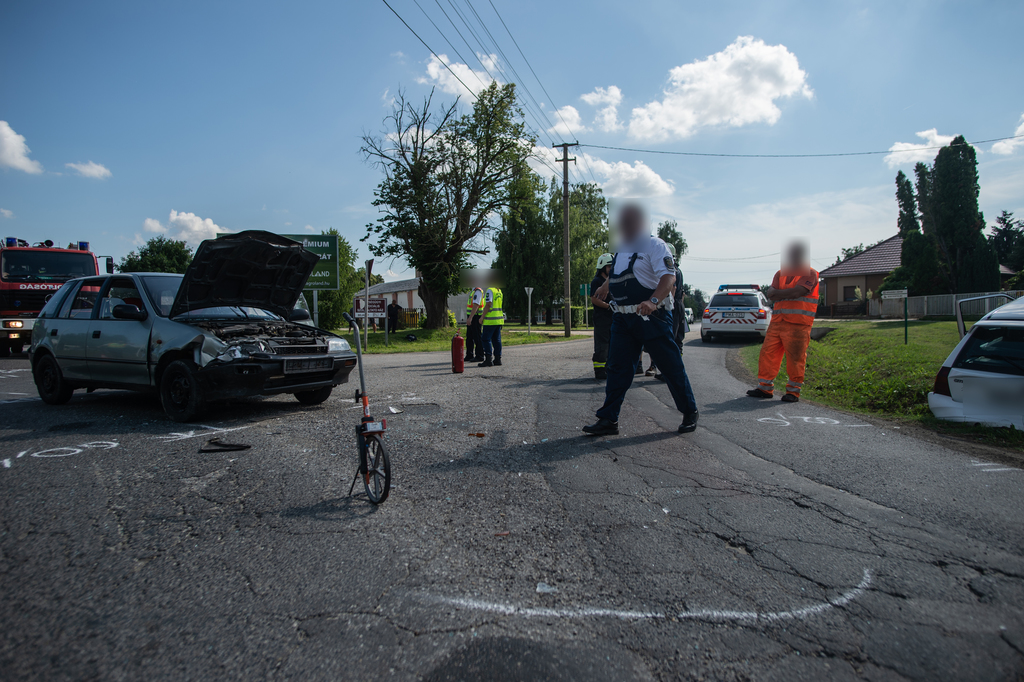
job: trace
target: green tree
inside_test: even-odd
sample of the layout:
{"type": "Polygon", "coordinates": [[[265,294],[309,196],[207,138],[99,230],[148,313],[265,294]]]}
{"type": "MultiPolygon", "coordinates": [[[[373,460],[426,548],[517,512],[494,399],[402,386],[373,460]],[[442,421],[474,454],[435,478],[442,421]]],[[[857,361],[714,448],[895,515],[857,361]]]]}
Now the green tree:
{"type": "Polygon", "coordinates": [[[468,254],[487,254],[482,247],[483,238],[491,229],[492,216],[501,214],[510,204],[509,186],[530,154],[534,141],[529,135],[516,102],[515,84],[500,85],[494,82],[479,93],[470,113],[459,116],[456,103],[437,112],[432,109],[432,94],[417,108],[399,95],[381,136],[364,136],[362,151],[367,160],[383,169],[385,178],[378,186],[374,203],[384,215],[369,226],[363,240],[377,256],[400,256],[423,274],[419,292],[424,304],[429,328],[448,327],[447,297],[460,289],[459,273],[468,263],[468,254]]]}
{"type": "Polygon", "coordinates": [[[1003,210],[1000,216],[996,218],[996,224],[992,226],[988,241],[995,251],[999,263],[1007,265],[1016,270],[1020,270],[1019,265],[1011,264],[1014,260],[1014,255],[1022,239],[1022,231],[1024,231],[1024,221],[1015,219],[1012,212],[1003,210]]]}
{"type": "Polygon", "coordinates": [[[534,287],[532,299],[534,307],[553,299],[561,289],[560,275],[562,264],[562,229],[550,221],[545,209],[547,195],[543,181],[524,164],[509,186],[509,204],[502,215],[502,226],[494,240],[497,256],[492,266],[502,271],[505,281],[503,306],[509,316],[524,319],[527,313],[527,298],[525,287],[534,287]]]}
{"type": "MultiPolygon", "coordinates": [[[[569,207],[570,290],[574,299],[578,298],[580,286],[591,282],[595,274],[597,258],[608,250],[607,203],[600,188],[592,183],[570,185],[569,207]]],[[[558,265],[556,275],[558,285],[550,302],[561,301],[564,294],[564,259],[562,255],[562,246],[564,227],[562,190],[560,184],[552,180],[548,196],[548,221],[556,227],[558,236],[557,243],[558,265]]],[[[583,301],[579,299],[580,306],[583,301]]]]}
{"type": "Polygon", "coordinates": [[[930,193],[929,201],[939,259],[940,272],[951,293],[999,290],[999,270],[995,251],[984,238],[985,221],[978,205],[979,187],[976,152],[963,136],[958,136],[948,145],[939,150],[930,173],[930,193]]]}
{"type": "Polygon", "coordinates": [[[678,230],[678,223],[674,220],[669,219],[662,222],[658,225],[657,232],[657,236],[667,243],[673,245],[676,250],[677,259],[686,254],[688,250],[688,245],[685,239],[678,230]]]}
{"type": "Polygon", "coordinates": [[[899,211],[897,223],[898,233],[902,238],[913,232],[920,232],[920,228],[917,215],[917,207],[913,184],[901,170],[896,175],[896,194],[899,211]]]}
{"type": "Polygon", "coordinates": [[[193,253],[185,241],[177,241],[160,235],[149,239],[146,244],[135,251],[131,252],[120,261],[119,272],[151,272],[184,273],[192,259],[193,253]]]}

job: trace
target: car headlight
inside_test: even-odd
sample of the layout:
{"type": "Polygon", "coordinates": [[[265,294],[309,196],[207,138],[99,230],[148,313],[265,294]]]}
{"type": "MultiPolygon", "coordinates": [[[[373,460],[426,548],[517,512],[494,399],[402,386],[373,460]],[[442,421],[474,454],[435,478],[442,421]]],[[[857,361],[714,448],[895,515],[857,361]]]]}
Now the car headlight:
{"type": "Polygon", "coordinates": [[[23,322],[19,320],[10,320],[4,322],[4,326],[8,328],[19,328],[17,329],[23,328],[23,322]]]}
{"type": "Polygon", "coordinates": [[[338,353],[351,350],[349,343],[345,339],[339,338],[328,339],[328,353],[338,353]]]}
{"type": "Polygon", "coordinates": [[[237,346],[231,346],[219,354],[215,359],[225,362],[241,359],[244,355],[241,349],[237,346]]]}

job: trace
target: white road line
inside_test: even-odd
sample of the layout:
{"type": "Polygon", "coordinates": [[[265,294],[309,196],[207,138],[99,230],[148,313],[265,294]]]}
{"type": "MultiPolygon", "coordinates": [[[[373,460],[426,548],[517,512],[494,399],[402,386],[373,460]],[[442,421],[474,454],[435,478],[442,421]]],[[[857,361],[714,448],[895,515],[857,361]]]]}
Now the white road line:
{"type": "Polygon", "coordinates": [[[995,472],[1018,471],[1018,469],[1007,467],[1008,468],[985,469],[981,470],[986,473],[995,472]]]}
{"type": "MultiPolygon", "coordinates": [[[[626,620],[665,619],[665,613],[650,611],[638,611],[588,607],[569,609],[526,607],[467,598],[435,597],[439,601],[464,609],[531,618],[565,618],[572,619],[594,617],[612,617],[626,620]]],[[[766,612],[718,610],[705,610],[683,611],[674,617],[681,619],[710,621],[775,622],[784,620],[801,619],[822,613],[833,608],[845,606],[858,597],[871,585],[872,575],[870,569],[864,569],[862,580],[856,587],[828,601],[788,611],[766,612]]]]}

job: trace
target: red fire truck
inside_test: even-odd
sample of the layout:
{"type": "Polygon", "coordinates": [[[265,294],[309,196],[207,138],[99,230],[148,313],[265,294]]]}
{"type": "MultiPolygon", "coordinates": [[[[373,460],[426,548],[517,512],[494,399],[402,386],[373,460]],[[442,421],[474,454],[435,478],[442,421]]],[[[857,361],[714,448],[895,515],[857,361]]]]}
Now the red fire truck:
{"type": "MultiPolygon", "coordinates": [[[[52,295],[67,281],[74,278],[98,274],[98,259],[90,250],[88,242],[79,242],[64,248],[55,247],[49,239],[31,246],[27,241],[8,236],[0,245],[0,357],[7,357],[11,352],[18,353],[30,342],[34,319],[52,295]]],[[[105,257],[107,273],[113,272],[113,258],[105,257]]]]}

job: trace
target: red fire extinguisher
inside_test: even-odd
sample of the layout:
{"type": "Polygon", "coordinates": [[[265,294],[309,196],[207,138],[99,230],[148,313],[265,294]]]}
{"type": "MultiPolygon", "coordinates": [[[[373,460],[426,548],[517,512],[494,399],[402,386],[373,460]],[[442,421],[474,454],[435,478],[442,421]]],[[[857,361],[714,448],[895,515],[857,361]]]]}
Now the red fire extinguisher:
{"type": "Polygon", "coordinates": [[[452,373],[464,373],[464,339],[459,334],[458,329],[452,340],[452,373]]]}

